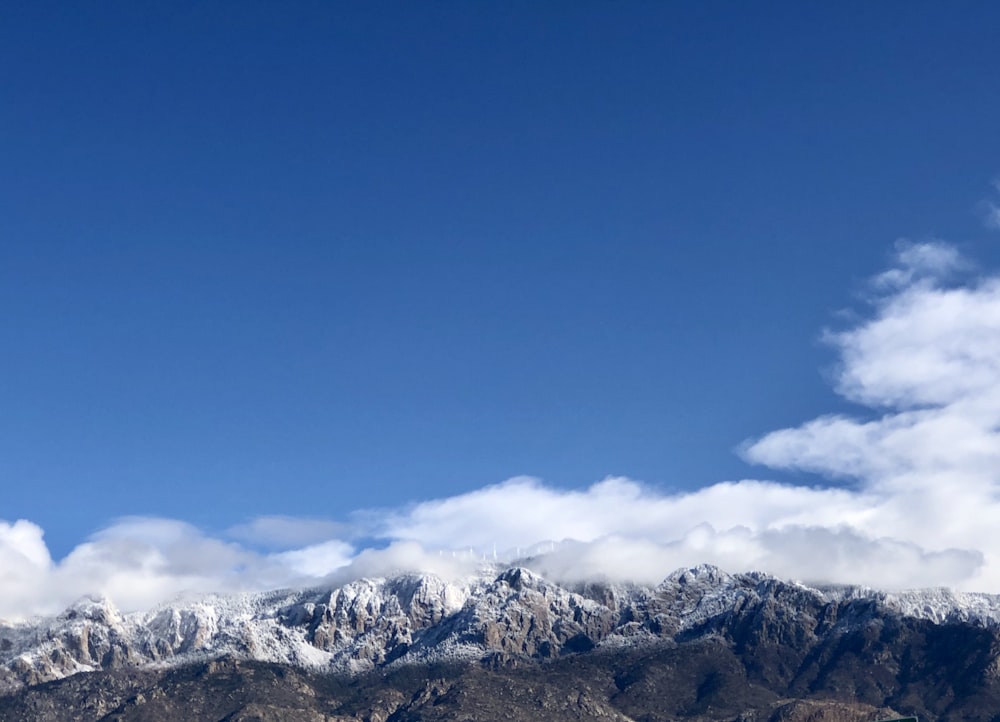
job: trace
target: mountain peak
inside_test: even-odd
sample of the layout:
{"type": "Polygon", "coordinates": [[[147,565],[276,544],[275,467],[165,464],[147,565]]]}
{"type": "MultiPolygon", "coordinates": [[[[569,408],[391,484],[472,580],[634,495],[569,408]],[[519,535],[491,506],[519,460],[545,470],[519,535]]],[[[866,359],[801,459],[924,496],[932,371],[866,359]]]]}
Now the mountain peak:
{"type": "Polygon", "coordinates": [[[87,595],[80,598],[60,614],[57,618],[68,621],[80,619],[110,624],[117,623],[121,618],[119,610],[109,597],[102,595],[87,595]]]}
{"type": "Polygon", "coordinates": [[[718,585],[732,582],[733,576],[714,565],[705,563],[687,568],[678,569],[667,576],[661,584],[672,583],[681,585],[700,584],[718,585]]]}

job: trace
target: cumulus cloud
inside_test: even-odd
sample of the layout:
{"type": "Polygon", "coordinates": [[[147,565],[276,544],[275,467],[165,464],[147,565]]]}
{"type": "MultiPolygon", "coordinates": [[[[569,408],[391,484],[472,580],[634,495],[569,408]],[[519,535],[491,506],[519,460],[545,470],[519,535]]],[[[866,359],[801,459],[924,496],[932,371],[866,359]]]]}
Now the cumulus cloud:
{"type": "Polygon", "coordinates": [[[873,278],[869,308],[849,327],[823,336],[839,357],[834,389],[869,412],[821,416],[743,443],[739,453],[754,464],[817,474],[814,487],[755,480],[724,482],[682,493],[670,493],[615,476],[581,489],[557,489],[527,476],[457,495],[396,508],[355,513],[349,524],[271,516],[250,521],[217,538],[179,520],[123,518],[81,544],[62,560],[52,561],[39,527],[29,522],[0,523],[0,617],[55,612],[83,593],[105,593],[126,609],[142,608],[184,593],[222,592],[313,584],[338,584],[353,578],[418,570],[458,578],[486,560],[518,561],[558,580],[572,582],[599,579],[655,583],[677,568],[707,561],[733,571],[756,569],[807,581],[857,583],[886,588],[933,586],[1000,592],[1000,541],[993,530],[1000,515],[1000,275],[971,275],[973,266],[950,245],[899,243],[891,268],[873,278]]]}
{"type": "MultiPolygon", "coordinates": [[[[1000,278],[988,275],[956,285],[948,281],[955,262],[937,263],[938,272],[914,276],[874,301],[872,317],[853,328],[826,336],[841,358],[836,389],[845,397],[878,411],[877,417],[825,416],[792,428],[775,431],[748,445],[743,452],[748,460],[767,465],[853,479],[868,498],[865,508],[868,527],[852,527],[869,536],[875,528],[886,538],[940,555],[912,557],[913,577],[930,577],[935,583],[1000,592],[1000,545],[992,539],[1000,501],[1000,278]],[[981,559],[971,567],[956,560],[957,550],[964,550],[965,560],[981,559]]],[[[924,259],[949,257],[936,243],[916,254],[924,259]]],[[[901,254],[900,268],[912,263],[901,254]]]]}
{"type": "Polygon", "coordinates": [[[53,565],[47,547],[44,542],[42,529],[31,522],[20,520],[13,523],[0,522],[0,618],[23,615],[26,610],[33,609],[37,602],[35,591],[48,580],[53,565]]]}

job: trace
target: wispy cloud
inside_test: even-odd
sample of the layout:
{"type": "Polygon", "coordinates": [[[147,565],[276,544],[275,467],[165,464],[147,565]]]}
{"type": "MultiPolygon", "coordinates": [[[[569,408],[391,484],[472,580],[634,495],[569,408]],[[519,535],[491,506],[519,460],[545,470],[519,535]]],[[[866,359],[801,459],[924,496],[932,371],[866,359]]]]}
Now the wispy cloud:
{"type": "Polygon", "coordinates": [[[324,542],[351,533],[350,526],[327,519],[293,517],[285,515],[270,515],[258,517],[242,524],[231,527],[227,532],[227,536],[253,545],[261,545],[272,548],[287,549],[324,542]]]}
{"type": "MultiPolygon", "coordinates": [[[[1000,230],[1000,206],[994,200],[984,200],[980,205],[982,212],[984,225],[988,228],[996,230],[1000,230]]],[[[994,189],[1000,194],[1000,179],[998,179],[993,182],[994,189]]]]}
{"type": "Polygon", "coordinates": [[[896,242],[894,262],[891,267],[874,277],[871,285],[878,291],[892,291],[922,282],[936,283],[958,271],[971,269],[971,265],[954,246],[941,242],[914,243],[905,239],[896,242]]]}
{"type": "Polygon", "coordinates": [[[252,520],[217,538],[177,520],[131,518],[119,520],[57,561],[51,559],[38,526],[26,521],[0,524],[0,617],[56,612],[82,593],[106,593],[124,608],[142,608],[185,593],[217,592],[324,583],[409,570],[461,576],[483,559],[520,557],[544,574],[569,582],[597,578],[654,583],[678,567],[708,561],[731,570],[761,569],[786,577],[899,588],[937,585],[1000,592],[1000,542],[994,528],[1000,513],[1000,275],[970,276],[973,266],[950,245],[935,243],[899,244],[891,267],[873,279],[869,309],[851,327],[825,335],[840,359],[834,388],[846,398],[870,409],[866,415],[825,415],[744,443],[739,452],[751,463],[818,474],[816,487],[754,480],[724,482],[686,493],[668,493],[625,478],[609,478],[582,489],[556,489],[528,476],[407,507],[356,513],[350,524],[272,516],[252,520]]]}

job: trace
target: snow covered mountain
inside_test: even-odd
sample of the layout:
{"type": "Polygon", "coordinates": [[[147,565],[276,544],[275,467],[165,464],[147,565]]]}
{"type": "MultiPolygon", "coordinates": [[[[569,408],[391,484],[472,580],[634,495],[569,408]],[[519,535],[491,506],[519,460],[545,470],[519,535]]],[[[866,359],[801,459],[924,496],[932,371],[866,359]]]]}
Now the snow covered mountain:
{"type": "Polygon", "coordinates": [[[83,599],[57,617],[0,627],[0,694],[81,673],[102,670],[175,667],[219,658],[275,663],[310,670],[355,674],[386,668],[453,661],[482,662],[500,668],[518,659],[549,660],[575,653],[610,652],[722,636],[738,644],[747,636],[805,649],[888,619],[911,619],[995,629],[1000,625],[1000,597],[932,590],[892,594],[863,588],[812,588],[758,573],[729,574],[708,565],[675,572],[655,588],[595,583],[563,588],[524,568],[490,569],[460,581],[446,581],[434,576],[406,574],[386,579],[362,579],[337,588],[210,597],[140,613],[121,614],[108,599],[83,599]]]}

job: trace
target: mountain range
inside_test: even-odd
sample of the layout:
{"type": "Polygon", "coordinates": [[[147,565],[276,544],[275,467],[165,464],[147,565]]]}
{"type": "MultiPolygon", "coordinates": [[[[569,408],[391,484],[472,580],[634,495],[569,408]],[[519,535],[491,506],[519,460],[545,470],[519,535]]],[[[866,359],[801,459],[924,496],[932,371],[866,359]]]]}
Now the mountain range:
{"type": "Polygon", "coordinates": [[[105,598],[84,598],[56,617],[0,624],[0,721],[132,721],[311,720],[331,722],[412,722],[418,720],[608,720],[654,722],[861,722],[912,713],[926,721],[1000,722],[1000,596],[929,590],[891,593],[856,587],[809,586],[758,573],[731,574],[707,565],[675,571],[656,587],[603,583],[557,584],[522,566],[488,566],[459,581],[422,573],[358,580],[334,587],[203,597],[124,614],[105,598]]]}

